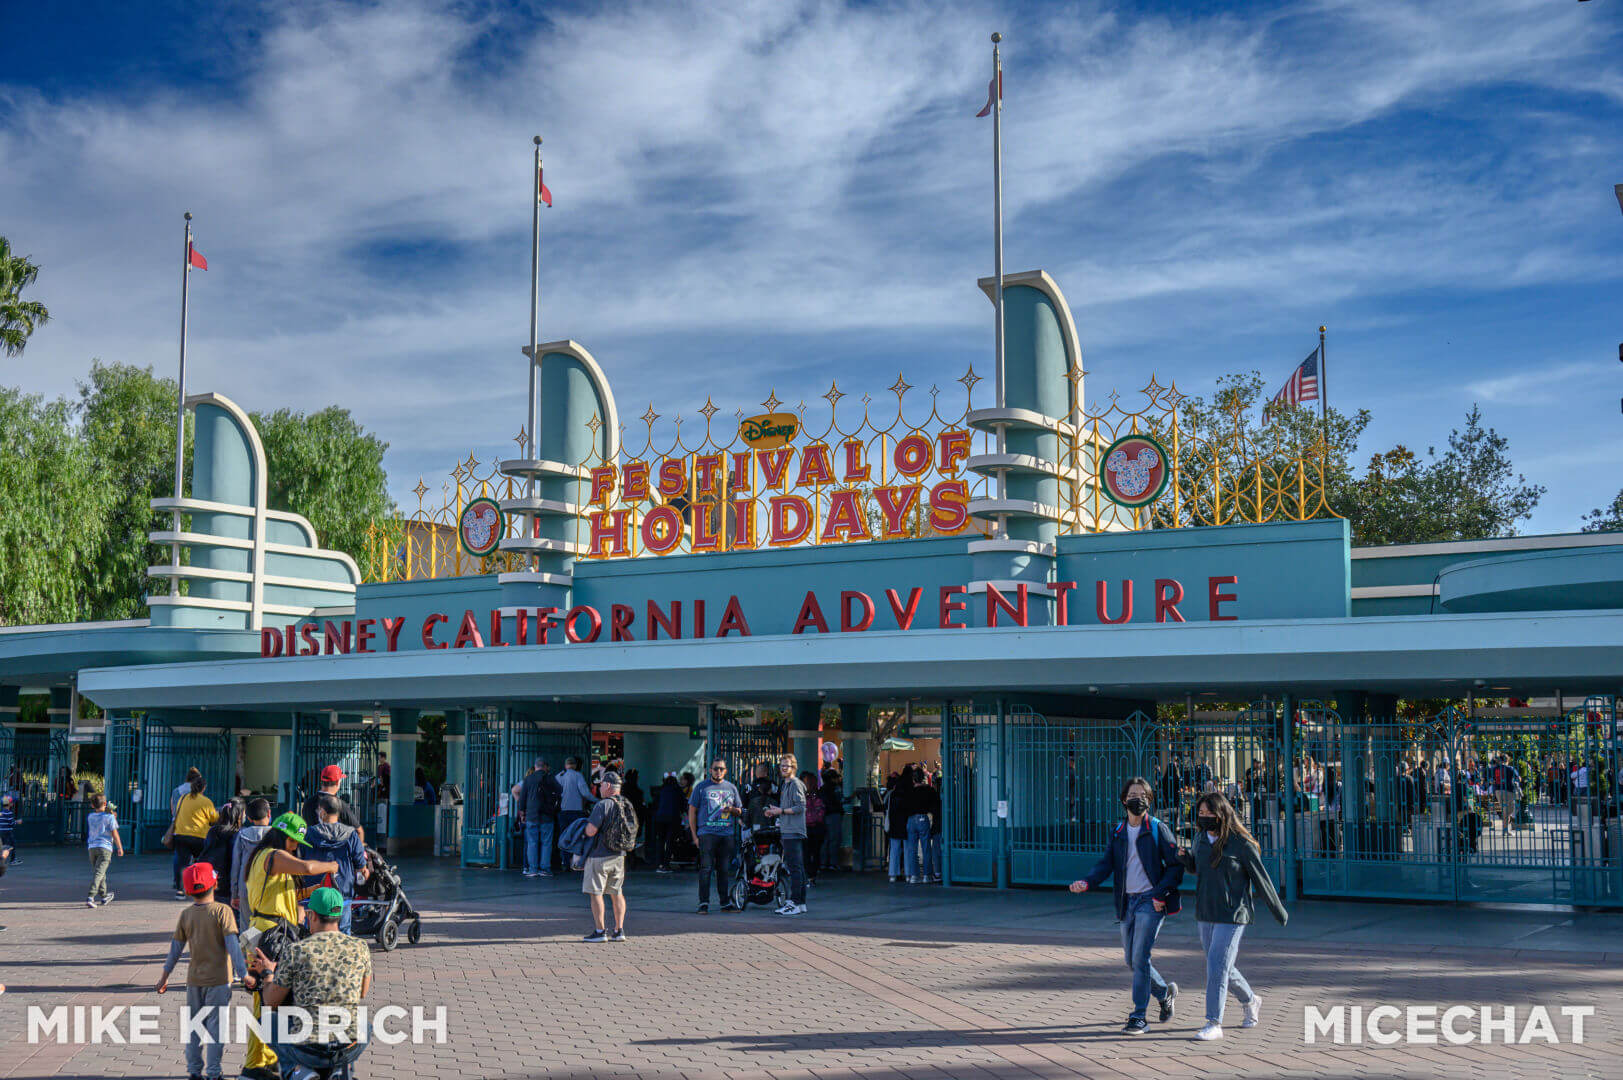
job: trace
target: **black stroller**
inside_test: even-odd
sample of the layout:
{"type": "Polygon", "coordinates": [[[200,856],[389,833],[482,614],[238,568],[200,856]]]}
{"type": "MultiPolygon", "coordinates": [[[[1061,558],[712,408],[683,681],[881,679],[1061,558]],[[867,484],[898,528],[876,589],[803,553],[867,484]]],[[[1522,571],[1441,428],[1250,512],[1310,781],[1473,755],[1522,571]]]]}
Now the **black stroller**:
{"type": "Polygon", "coordinates": [[[398,945],[401,923],[409,923],[406,932],[407,943],[415,944],[419,941],[421,932],[420,916],[404,893],[398,871],[374,849],[367,847],[366,851],[369,873],[367,880],[356,885],[356,898],[352,901],[351,932],[356,937],[374,935],[383,951],[392,951],[398,945]]]}
{"type": "Polygon", "coordinates": [[[743,837],[739,867],[734,899],[742,910],[752,903],[761,906],[781,907],[789,898],[787,874],[783,861],[783,850],[780,830],[774,827],[756,827],[743,837]]]}

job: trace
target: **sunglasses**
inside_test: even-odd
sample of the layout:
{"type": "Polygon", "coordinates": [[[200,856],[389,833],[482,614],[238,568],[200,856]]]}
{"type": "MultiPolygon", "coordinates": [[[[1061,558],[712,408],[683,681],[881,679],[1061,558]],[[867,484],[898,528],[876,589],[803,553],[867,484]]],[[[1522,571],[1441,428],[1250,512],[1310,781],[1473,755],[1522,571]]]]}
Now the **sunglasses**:
{"type": "Polygon", "coordinates": [[[723,766],[713,766],[710,771],[715,772],[727,772],[726,768],[723,766]]]}

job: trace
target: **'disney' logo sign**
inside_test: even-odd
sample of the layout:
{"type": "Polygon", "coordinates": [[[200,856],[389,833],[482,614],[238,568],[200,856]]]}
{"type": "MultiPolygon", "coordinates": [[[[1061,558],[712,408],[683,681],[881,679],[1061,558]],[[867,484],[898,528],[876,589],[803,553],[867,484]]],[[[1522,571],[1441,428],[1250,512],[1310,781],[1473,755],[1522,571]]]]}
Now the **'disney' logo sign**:
{"type": "Polygon", "coordinates": [[[799,430],[799,419],[794,413],[776,412],[751,417],[743,420],[740,425],[740,437],[751,449],[771,449],[786,446],[793,441],[799,430]]]}
{"type": "Polygon", "coordinates": [[[1170,458],[1155,438],[1142,434],[1130,434],[1111,443],[1104,453],[1102,476],[1105,494],[1114,502],[1127,508],[1141,508],[1153,503],[1164,491],[1170,478],[1170,458]]]}

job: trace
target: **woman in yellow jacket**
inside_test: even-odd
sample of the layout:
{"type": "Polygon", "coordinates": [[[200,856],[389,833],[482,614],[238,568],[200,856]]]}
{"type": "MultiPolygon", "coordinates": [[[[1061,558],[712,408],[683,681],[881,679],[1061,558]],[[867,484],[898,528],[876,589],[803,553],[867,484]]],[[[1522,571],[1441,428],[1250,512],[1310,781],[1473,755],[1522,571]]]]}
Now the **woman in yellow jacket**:
{"type": "MultiPolygon", "coordinates": [[[[200,775],[190,781],[190,790],[180,798],[176,804],[173,824],[173,872],[177,884],[184,869],[200,857],[204,849],[204,842],[210,827],[219,817],[213,802],[204,794],[206,783],[200,775]]],[[[177,885],[175,898],[186,899],[186,895],[177,885]]]]}
{"type": "MultiPolygon", "coordinates": [[[[334,862],[302,859],[295,855],[306,836],[306,822],[296,813],[284,813],[275,819],[269,830],[249,855],[245,883],[251,928],[264,932],[276,927],[283,920],[296,926],[300,924],[299,901],[309,896],[316,886],[301,888],[298,881],[303,877],[330,874],[339,869],[334,862]]],[[[250,1032],[243,1075],[251,1080],[274,1080],[279,1076],[275,1054],[250,1032]]],[[[252,997],[253,1015],[258,1018],[261,1007],[261,994],[256,987],[252,997]]]]}

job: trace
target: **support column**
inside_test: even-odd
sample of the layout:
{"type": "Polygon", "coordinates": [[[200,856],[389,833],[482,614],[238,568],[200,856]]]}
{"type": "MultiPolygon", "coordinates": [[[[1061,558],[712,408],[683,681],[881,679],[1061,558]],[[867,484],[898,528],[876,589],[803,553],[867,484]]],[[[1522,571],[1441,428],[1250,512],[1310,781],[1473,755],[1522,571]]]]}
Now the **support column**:
{"type": "Polygon", "coordinates": [[[798,771],[817,768],[816,757],[822,705],[821,701],[796,701],[790,703],[791,719],[791,736],[790,749],[797,759],[798,771]]]}
{"type": "Polygon", "coordinates": [[[467,710],[453,709],[444,711],[445,722],[446,769],[443,782],[458,785],[465,797],[468,790],[467,763],[467,710]]]}
{"type": "Polygon", "coordinates": [[[840,865],[848,865],[855,870],[864,869],[863,860],[867,853],[859,827],[867,819],[856,813],[857,807],[852,797],[857,790],[866,786],[869,760],[868,744],[870,705],[842,703],[840,707],[841,717],[841,758],[840,767],[846,811],[840,831],[847,834],[838,841],[842,850],[838,856],[840,865]],[[851,853],[847,864],[845,849],[851,853]]]}
{"type": "Polygon", "coordinates": [[[1296,838],[1298,820],[1295,777],[1295,702],[1292,695],[1286,693],[1282,698],[1282,788],[1284,803],[1283,823],[1284,831],[1284,859],[1281,886],[1286,903],[1294,902],[1298,897],[1296,838]]]}
{"type": "MultiPolygon", "coordinates": [[[[997,804],[1001,807],[1007,807],[1008,791],[1006,779],[1007,753],[1006,698],[1000,697],[996,700],[997,724],[997,748],[993,758],[995,773],[994,780],[997,804]]],[[[1010,880],[1008,823],[1009,818],[1007,812],[997,815],[996,888],[1008,889],[1010,880]]]]}
{"type": "Polygon", "coordinates": [[[419,709],[390,708],[390,731],[387,745],[390,765],[390,785],[387,794],[388,808],[387,853],[391,856],[432,850],[434,835],[434,817],[437,807],[415,805],[415,771],[417,762],[418,726],[419,709]]]}
{"type": "Polygon", "coordinates": [[[297,811],[299,804],[296,771],[296,749],[297,731],[300,718],[298,712],[290,715],[290,729],[287,735],[278,737],[278,763],[277,782],[279,811],[297,811]]]}

